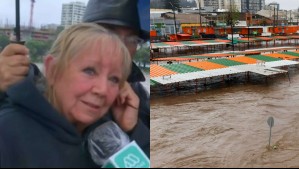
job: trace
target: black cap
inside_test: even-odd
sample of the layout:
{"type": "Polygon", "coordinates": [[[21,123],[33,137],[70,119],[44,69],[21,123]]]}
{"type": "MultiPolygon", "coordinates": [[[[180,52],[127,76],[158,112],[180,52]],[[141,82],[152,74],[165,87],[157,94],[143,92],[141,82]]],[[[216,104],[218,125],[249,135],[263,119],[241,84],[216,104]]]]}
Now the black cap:
{"type": "Polygon", "coordinates": [[[101,23],[114,25],[119,26],[124,26],[129,27],[138,32],[139,33],[139,37],[145,40],[149,40],[149,32],[145,30],[142,29],[140,23],[140,19],[137,6],[138,4],[138,0],[89,0],[86,9],[83,19],[83,22],[88,22],[101,23]]]}

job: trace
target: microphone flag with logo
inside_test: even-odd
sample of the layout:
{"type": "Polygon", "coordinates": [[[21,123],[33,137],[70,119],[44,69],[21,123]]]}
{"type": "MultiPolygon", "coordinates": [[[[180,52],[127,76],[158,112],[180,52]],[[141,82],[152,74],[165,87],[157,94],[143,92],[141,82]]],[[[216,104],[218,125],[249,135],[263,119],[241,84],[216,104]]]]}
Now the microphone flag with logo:
{"type": "Polygon", "coordinates": [[[88,148],[92,158],[95,163],[105,168],[150,168],[150,162],[148,158],[138,145],[137,145],[135,141],[130,142],[129,137],[121,130],[117,124],[112,121],[108,121],[93,130],[88,136],[88,148]]]}

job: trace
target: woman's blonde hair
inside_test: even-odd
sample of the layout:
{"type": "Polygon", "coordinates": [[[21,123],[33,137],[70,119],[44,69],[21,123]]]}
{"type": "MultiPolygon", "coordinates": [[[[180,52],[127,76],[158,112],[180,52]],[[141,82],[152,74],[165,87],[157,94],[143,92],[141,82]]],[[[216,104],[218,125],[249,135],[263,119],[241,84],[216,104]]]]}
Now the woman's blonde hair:
{"type": "MultiPolygon", "coordinates": [[[[113,56],[104,56],[107,57],[114,57],[114,55],[118,55],[123,56],[122,63],[122,78],[120,82],[120,88],[124,84],[130,74],[132,61],[128,50],[117,35],[109,31],[103,27],[98,25],[94,23],[81,23],[79,24],[73,25],[66,29],[61,32],[49,51],[49,55],[54,56],[55,60],[52,71],[50,72],[51,76],[55,79],[68,67],[70,62],[72,58],[76,57],[81,51],[87,49],[92,43],[99,42],[101,44],[98,48],[101,54],[106,54],[103,52],[109,48],[113,48],[113,56]],[[109,42],[115,42],[113,47],[109,42]]],[[[46,93],[48,99],[55,107],[57,106],[56,101],[55,92],[53,89],[53,87],[48,85],[46,93]]],[[[45,74],[49,74],[48,72],[45,74]]]]}

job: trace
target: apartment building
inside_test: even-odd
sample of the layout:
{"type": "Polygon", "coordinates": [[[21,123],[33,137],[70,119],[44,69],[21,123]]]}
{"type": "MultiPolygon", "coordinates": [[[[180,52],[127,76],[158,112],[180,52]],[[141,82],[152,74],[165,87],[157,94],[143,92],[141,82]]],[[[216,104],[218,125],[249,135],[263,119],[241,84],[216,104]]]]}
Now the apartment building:
{"type": "Polygon", "coordinates": [[[261,10],[264,9],[265,5],[265,0],[241,0],[241,12],[245,12],[256,13],[261,10]]]}
{"type": "Polygon", "coordinates": [[[81,22],[85,11],[86,10],[86,6],[85,3],[77,1],[78,2],[72,2],[63,4],[62,7],[61,24],[62,26],[67,27],[81,22]]]}

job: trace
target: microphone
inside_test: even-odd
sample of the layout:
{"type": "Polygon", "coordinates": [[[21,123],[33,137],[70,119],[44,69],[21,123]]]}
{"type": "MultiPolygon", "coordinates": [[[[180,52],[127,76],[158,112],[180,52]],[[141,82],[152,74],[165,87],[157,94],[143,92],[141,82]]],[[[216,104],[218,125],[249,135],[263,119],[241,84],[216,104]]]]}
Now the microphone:
{"type": "Polygon", "coordinates": [[[112,121],[108,121],[94,129],[88,136],[88,149],[94,162],[99,165],[103,168],[150,168],[150,162],[148,158],[138,145],[137,145],[135,141],[130,142],[130,139],[127,134],[122,131],[117,124],[112,121]]]}

